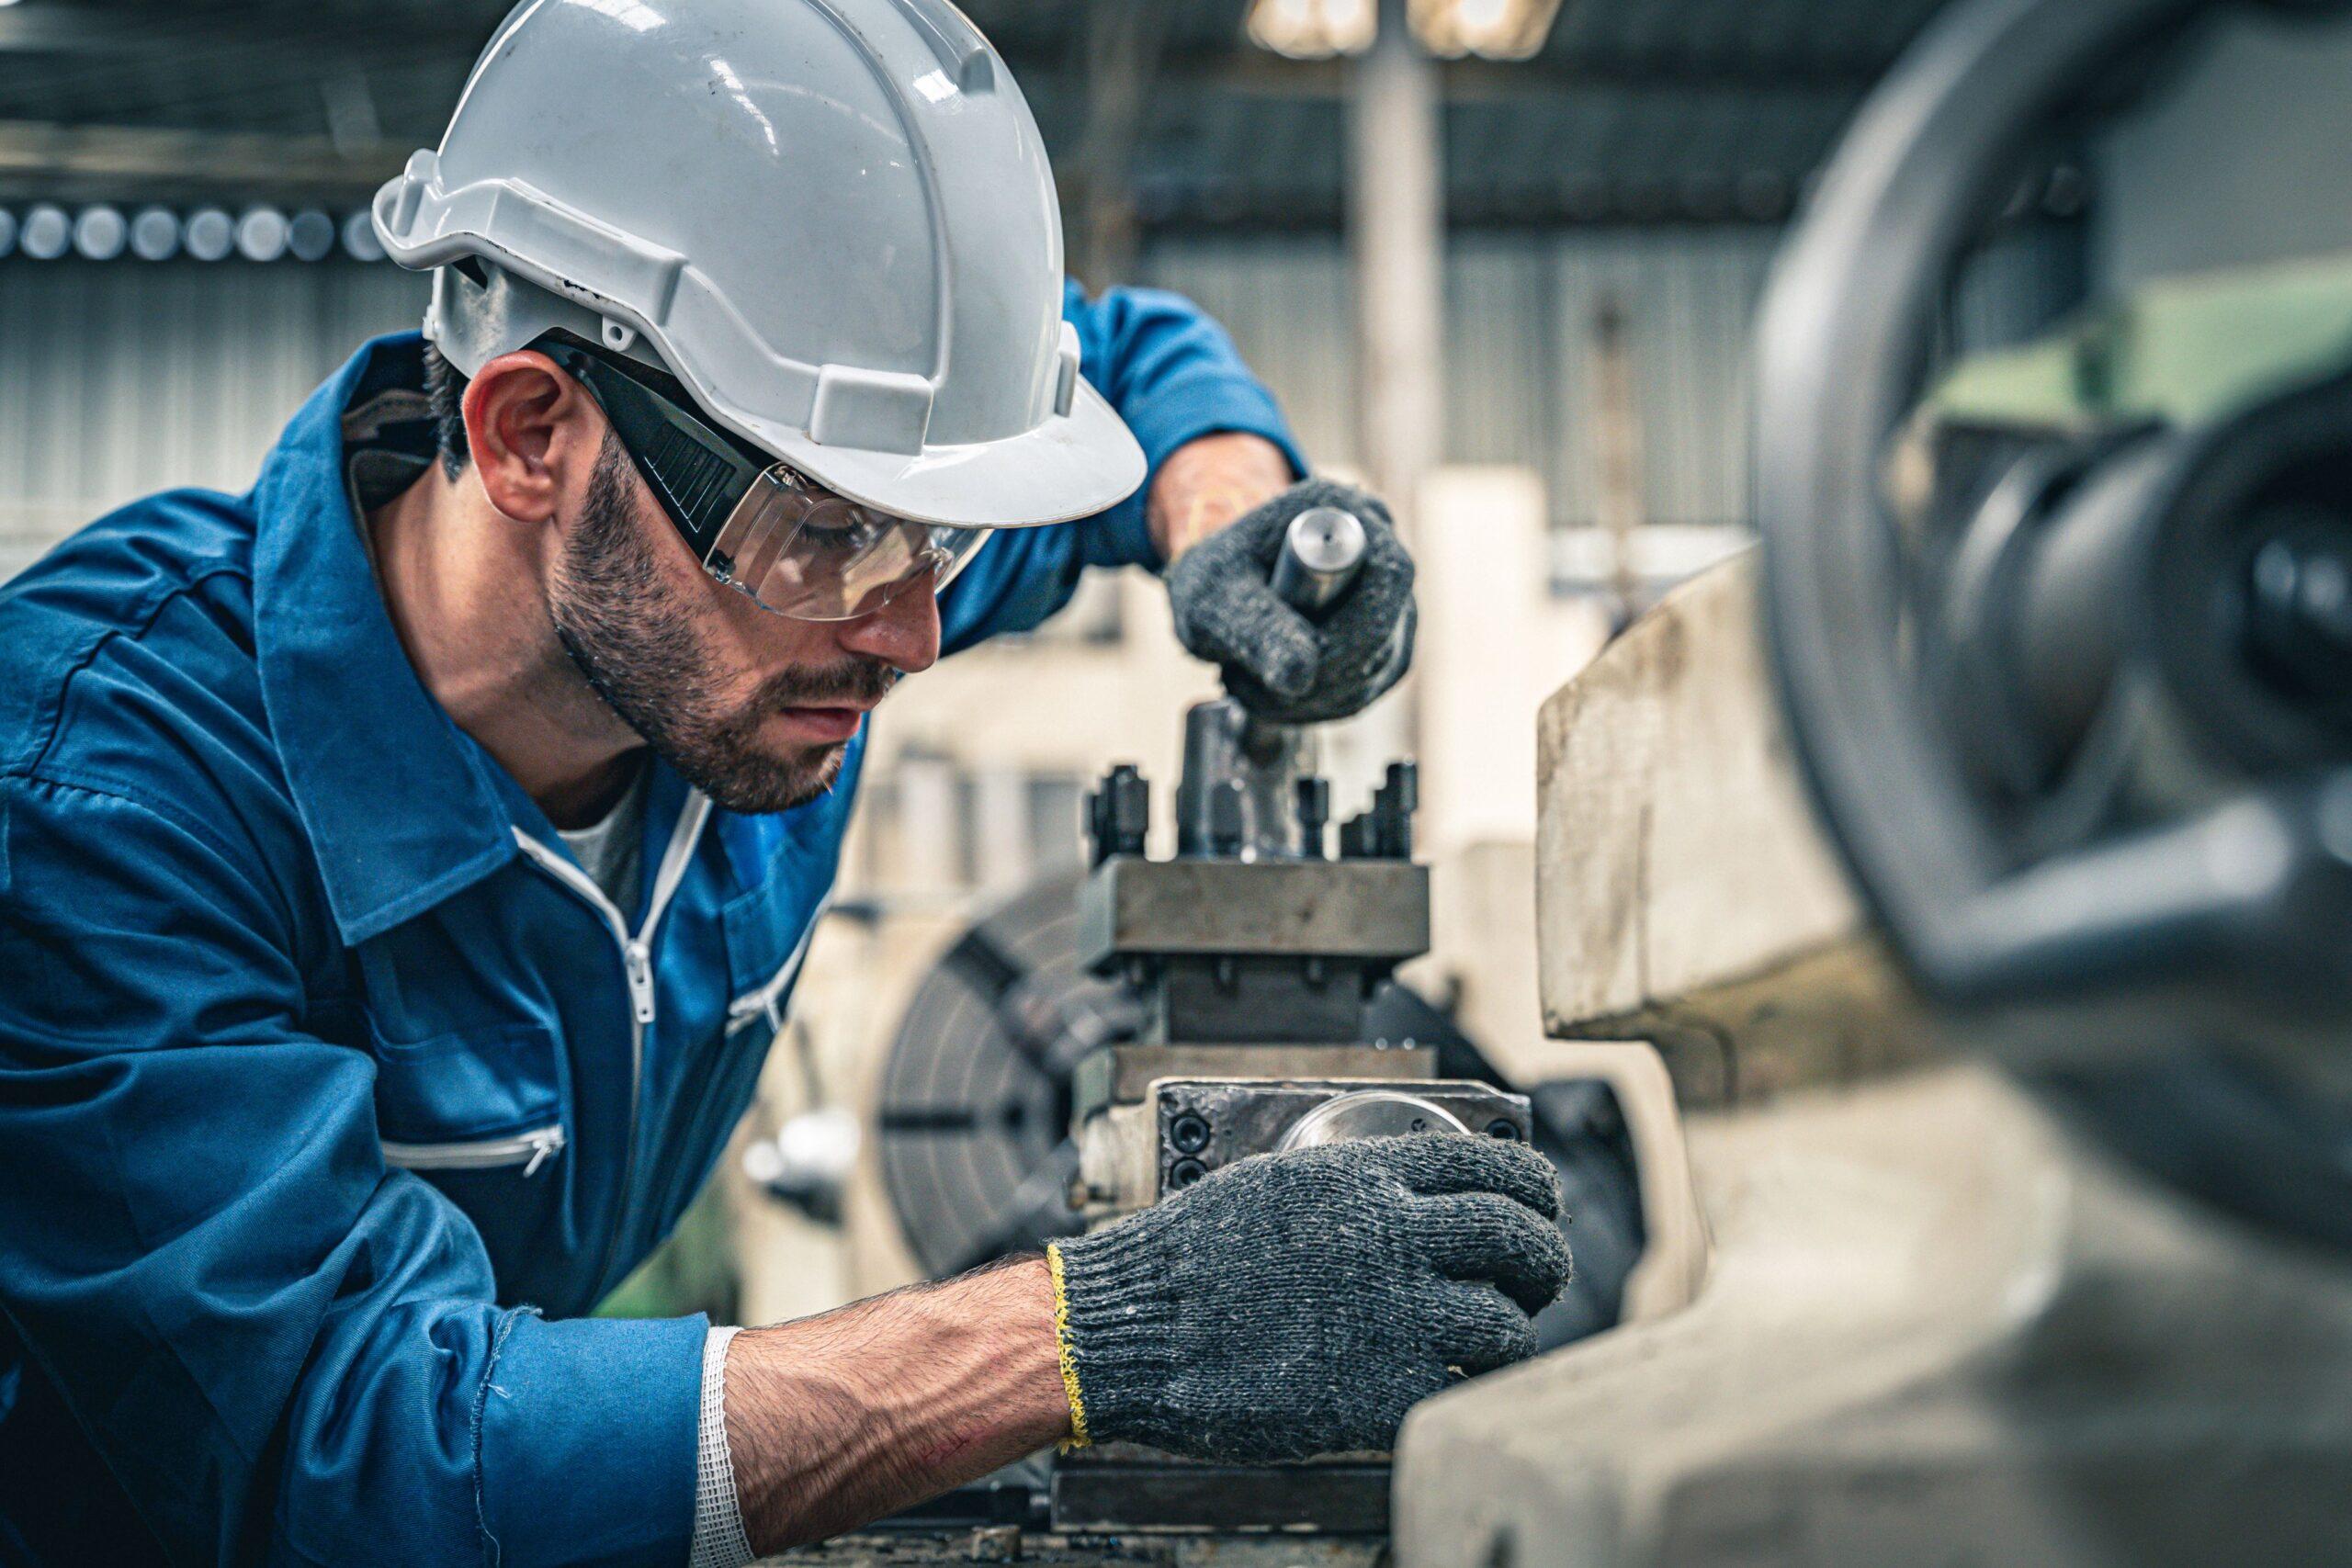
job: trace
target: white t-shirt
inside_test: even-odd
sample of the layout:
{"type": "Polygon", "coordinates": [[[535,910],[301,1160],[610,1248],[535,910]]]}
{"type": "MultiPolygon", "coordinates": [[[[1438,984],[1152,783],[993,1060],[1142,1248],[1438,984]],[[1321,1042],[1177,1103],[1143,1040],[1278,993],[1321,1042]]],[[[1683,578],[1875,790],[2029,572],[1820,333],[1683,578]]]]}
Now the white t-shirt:
{"type": "Polygon", "coordinates": [[[641,876],[646,767],[640,764],[636,778],[607,816],[585,829],[558,831],[570,852],[627,920],[633,916],[641,888],[641,876]]]}

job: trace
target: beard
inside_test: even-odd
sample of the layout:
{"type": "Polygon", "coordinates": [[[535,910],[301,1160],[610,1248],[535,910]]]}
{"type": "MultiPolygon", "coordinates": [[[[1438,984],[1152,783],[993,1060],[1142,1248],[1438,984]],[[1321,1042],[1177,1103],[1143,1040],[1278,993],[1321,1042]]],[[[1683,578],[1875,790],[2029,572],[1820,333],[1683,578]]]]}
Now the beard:
{"type": "Polygon", "coordinates": [[[766,678],[749,700],[729,708],[713,695],[721,683],[691,606],[669,586],[633,505],[630,460],[608,431],[599,453],[580,517],[551,577],[548,609],[556,633],[572,662],[601,698],[673,768],[722,808],[741,814],[772,814],[805,805],[831,790],[844,762],[846,742],[778,749],[760,744],[763,720],[789,706],[870,706],[890,689],[899,672],[886,664],[853,657],[823,667],[790,668],[766,678]]]}

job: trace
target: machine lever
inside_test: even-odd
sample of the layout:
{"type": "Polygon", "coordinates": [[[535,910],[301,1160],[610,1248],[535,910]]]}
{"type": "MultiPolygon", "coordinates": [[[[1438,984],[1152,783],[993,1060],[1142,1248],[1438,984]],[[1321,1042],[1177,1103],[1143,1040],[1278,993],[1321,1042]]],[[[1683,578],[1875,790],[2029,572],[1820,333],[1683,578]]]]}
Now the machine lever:
{"type": "MultiPolygon", "coordinates": [[[[1186,715],[1183,771],[1178,792],[1179,854],[1259,859],[1323,858],[1329,793],[1308,799],[1298,793],[1299,782],[1315,774],[1315,749],[1311,728],[1260,721],[1236,698],[1194,705],[1186,715]]],[[[1345,599],[1359,575],[1369,540],[1363,522],[1352,513],[1334,506],[1309,507],[1291,521],[1269,582],[1274,593],[1310,620],[1319,620],[1345,599]]],[[[1105,853],[1098,832],[1098,860],[1105,853]]]]}

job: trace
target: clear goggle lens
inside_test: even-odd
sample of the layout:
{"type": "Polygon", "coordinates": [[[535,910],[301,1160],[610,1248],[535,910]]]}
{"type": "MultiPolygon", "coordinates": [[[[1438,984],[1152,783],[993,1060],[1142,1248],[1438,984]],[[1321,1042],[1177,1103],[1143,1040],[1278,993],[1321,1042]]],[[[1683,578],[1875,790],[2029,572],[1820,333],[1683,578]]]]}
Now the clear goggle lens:
{"type": "Polygon", "coordinates": [[[751,595],[762,607],[787,618],[819,622],[849,620],[870,615],[917,585],[933,593],[943,591],[985,543],[992,530],[928,525],[894,516],[831,494],[781,464],[763,472],[730,514],[704,564],[714,577],[751,595]]]}

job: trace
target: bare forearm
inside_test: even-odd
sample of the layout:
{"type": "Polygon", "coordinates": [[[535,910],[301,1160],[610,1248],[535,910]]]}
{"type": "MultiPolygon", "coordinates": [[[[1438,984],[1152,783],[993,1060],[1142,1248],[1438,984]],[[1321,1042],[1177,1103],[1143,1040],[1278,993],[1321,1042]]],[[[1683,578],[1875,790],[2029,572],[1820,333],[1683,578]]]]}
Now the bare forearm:
{"type": "Polygon", "coordinates": [[[1293,477],[1288,460],[1274,444],[1255,434],[1229,431],[1200,437],[1178,448],[1162,462],[1154,478],[1147,504],[1147,518],[1153,542],[1164,561],[1172,562],[1188,548],[1291,485],[1293,477]]]}
{"type": "Polygon", "coordinates": [[[916,1503],[1069,1435],[1069,1409],[1057,1359],[1051,1281],[1043,1258],[1030,1258],[939,1284],[874,1298],[821,1316],[741,1333],[728,1347],[725,1375],[727,1435],[748,1540],[763,1554],[825,1538],[916,1503]]]}

